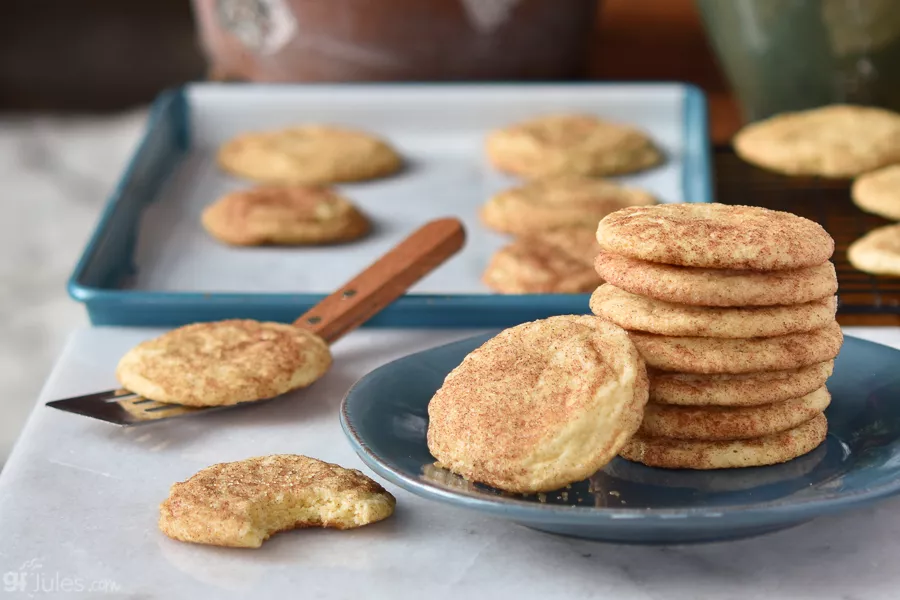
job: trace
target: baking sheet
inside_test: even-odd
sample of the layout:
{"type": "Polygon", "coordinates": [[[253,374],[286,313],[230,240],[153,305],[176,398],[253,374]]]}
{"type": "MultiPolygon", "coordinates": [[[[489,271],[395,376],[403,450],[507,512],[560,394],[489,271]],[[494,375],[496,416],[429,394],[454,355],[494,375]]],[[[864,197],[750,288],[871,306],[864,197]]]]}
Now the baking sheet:
{"type": "Polygon", "coordinates": [[[465,224],[469,235],[464,250],[413,288],[413,292],[439,294],[491,293],[479,279],[493,252],[510,240],[487,229],[477,220],[477,211],[490,195],[519,181],[495,172],[486,162],[482,146],[487,131],[531,116],[556,112],[585,112],[636,126],[648,132],[668,156],[664,167],[617,179],[623,183],[649,189],[665,202],[702,201],[706,199],[685,197],[685,186],[696,187],[698,177],[707,178],[699,188],[709,190],[709,173],[686,173],[685,99],[689,87],[679,84],[594,85],[334,86],[242,86],[200,85],[187,87],[186,96],[190,112],[190,149],[141,218],[133,262],[135,270],[123,287],[135,290],[176,292],[327,293],[346,281],[426,221],[443,216],[458,216],[465,224]],[[218,145],[240,132],[278,128],[305,122],[324,122],[360,128],[383,136],[399,149],[410,164],[401,174],[384,180],[337,186],[341,192],[354,201],[373,220],[374,232],[364,240],[340,246],[281,248],[232,248],[212,240],[199,225],[202,209],[223,194],[253,184],[221,172],[214,163],[218,145]]]}

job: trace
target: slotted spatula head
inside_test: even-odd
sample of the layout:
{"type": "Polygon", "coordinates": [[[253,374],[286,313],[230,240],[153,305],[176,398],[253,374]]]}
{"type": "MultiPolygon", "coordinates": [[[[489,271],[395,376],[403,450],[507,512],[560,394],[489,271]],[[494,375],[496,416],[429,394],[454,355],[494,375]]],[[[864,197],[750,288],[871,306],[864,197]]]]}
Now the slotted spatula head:
{"type": "MultiPolygon", "coordinates": [[[[410,287],[461,249],[465,240],[464,228],[458,219],[446,218],[429,222],[336,291],[324,299],[294,322],[295,326],[309,330],[331,343],[368,320],[400,296],[410,287]]],[[[124,426],[130,426],[156,422],[167,419],[257,404],[265,399],[226,406],[194,407],[163,403],[147,399],[123,389],[118,389],[48,402],[50,407],[124,426]]]]}
{"type": "Polygon", "coordinates": [[[48,402],[47,406],[121,425],[133,425],[161,420],[193,413],[228,408],[230,406],[202,408],[163,403],[147,399],[123,389],[118,389],[66,399],[48,402]]]}

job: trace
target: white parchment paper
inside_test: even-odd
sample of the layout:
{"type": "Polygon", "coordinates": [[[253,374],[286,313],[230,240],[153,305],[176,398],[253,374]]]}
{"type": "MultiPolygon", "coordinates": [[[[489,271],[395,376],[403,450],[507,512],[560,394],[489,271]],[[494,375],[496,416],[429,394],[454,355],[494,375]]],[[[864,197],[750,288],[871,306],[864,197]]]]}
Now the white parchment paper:
{"type": "Polygon", "coordinates": [[[235,90],[233,86],[199,85],[189,90],[192,150],[163,187],[158,200],[147,208],[140,223],[135,259],[137,273],[129,285],[135,289],[171,291],[327,293],[342,284],[426,221],[443,216],[457,216],[465,223],[469,237],[463,251],[412,289],[421,293],[490,293],[479,278],[492,253],[509,240],[486,229],[477,219],[477,209],[492,194],[518,181],[499,174],[487,164],[483,151],[483,138],[490,129],[539,114],[572,111],[591,113],[638,126],[649,132],[669,156],[665,166],[620,180],[649,189],[666,202],[683,201],[683,87],[673,84],[597,86],[515,85],[503,86],[362,86],[342,87],[252,86],[235,90]],[[276,128],[306,122],[324,122],[362,128],[384,136],[401,151],[410,164],[402,174],[381,180],[338,187],[374,221],[374,234],[353,244],[312,248],[230,248],[211,239],[199,225],[202,208],[223,194],[252,184],[220,172],[214,163],[217,146],[239,132],[276,128]]]}

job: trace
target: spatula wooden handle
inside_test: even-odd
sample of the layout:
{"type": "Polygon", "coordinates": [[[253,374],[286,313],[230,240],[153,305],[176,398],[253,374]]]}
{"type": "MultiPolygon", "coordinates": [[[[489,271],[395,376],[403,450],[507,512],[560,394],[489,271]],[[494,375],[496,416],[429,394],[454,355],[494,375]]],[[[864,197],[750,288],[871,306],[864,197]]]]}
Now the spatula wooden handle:
{"type": "Polygon", "coordinates": [[[359,326],[399,297],[410,287],[462,248],[465,241],[465,231],[461,222],[452,218],[444,218],[427,223],[358,275],[319,303],[295,321],[294,325],[310,330],[330,343],[359,326]]]}

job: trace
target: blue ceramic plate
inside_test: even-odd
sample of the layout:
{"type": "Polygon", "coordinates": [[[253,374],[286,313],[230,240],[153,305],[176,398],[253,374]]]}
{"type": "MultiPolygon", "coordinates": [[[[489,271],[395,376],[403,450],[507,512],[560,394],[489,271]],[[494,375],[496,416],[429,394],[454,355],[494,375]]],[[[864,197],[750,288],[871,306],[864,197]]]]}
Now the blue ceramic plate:
{"type": "Polygon", "coordinates": [[[726,471],[677,471],[656,469],[618,459],[586,481],[573,484],[569,489],[535,496],[512,495],[480,484],[474,485],[434,466],[426,444],[427,404],[449,371],[491,336],[480,336],[408,356],[379,368],[360,380],[345,397],[341,413],[342,427],[364,462],[385,479],[420,496],[505,518],[530,527],[559,534],[623,543],[683,543],[725,540],[761,534],[800,524],[815,517],[859,506],[900,491],[900,350],[847,337],[828,385],[834,399],[827,413],[829,428],[828,440],[812,453],[782,465],[726,471]]]}

